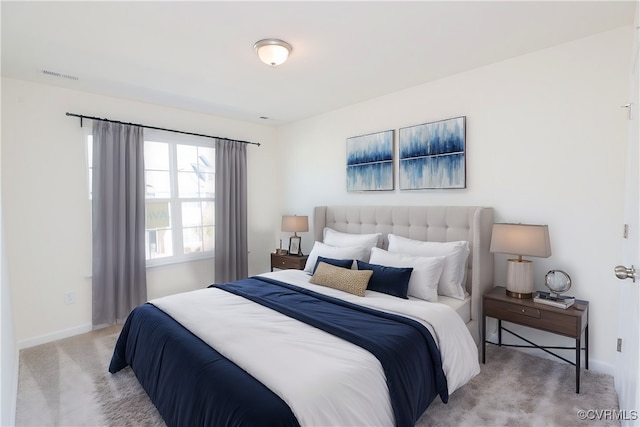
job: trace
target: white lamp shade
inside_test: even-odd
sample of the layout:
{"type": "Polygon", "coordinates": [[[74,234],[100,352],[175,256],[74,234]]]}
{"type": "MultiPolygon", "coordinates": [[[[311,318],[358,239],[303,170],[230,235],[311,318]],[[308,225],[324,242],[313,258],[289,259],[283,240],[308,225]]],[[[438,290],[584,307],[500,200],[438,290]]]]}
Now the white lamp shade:
{"type": "Polygon", "coordinates": [[[282,64],[286,61],[292,49],[290,45],[282,40],[274,39],[266,39],[258,41],[258,42],[253,46],[261,61],[268,65],[275,66],[282,64]]]}
{"type": "Polygon", "coordinates": [[[531,298],[535,289],[533,274],[532,261],[523,260],[521,256],[549,257],[551,253],[548,225],[507,224],[499,223],[493,226],[490,250],[493,253],[500,253],[518,255],[519,259],[509,259],[507,263],[507,278],[505,286],[507,295],[518,298],[531,298]]]}
{"type": "Polygon", "coordinates": [[[490,251],[494,253],[498,253],[511,254],[521,256],[529,256],[546,258],[550,256],[551,252],[548,225],[509,224],[499,223],[494,225],[493,228],[490,251]]]}
{"type": "Polygon", "coordinates": [[[293,232],[307,232],[309,229],[308,220],[308,216],[296,216],[286,215],[282,217],[282,222],[281,227],[282,231],[293,232]]]}

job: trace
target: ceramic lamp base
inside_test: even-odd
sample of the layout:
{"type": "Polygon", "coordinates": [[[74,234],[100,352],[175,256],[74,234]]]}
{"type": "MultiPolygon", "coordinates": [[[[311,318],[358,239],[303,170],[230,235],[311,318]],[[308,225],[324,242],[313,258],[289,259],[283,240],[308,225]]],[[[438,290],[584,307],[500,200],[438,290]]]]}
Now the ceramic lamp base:
{"type": "Polygon", "coordinates": [[[532,298],[534,290],[532,261],[515,259],[509,259],[507,265],[507,271],[506,294],[511,297],[523,299],[532,298]]]}

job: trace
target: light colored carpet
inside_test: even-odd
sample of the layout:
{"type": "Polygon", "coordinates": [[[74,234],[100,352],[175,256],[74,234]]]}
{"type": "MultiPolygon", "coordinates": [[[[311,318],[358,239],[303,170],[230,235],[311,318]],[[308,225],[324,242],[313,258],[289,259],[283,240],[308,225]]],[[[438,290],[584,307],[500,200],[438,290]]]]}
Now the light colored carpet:
{"type": "MultiPolygon", "coordinates": [[[[114,375],[108,373],[107,369],[120,327],[114,327],[27,349],[21,351],[16,420],[17,426],[164,426],[163,421],[129,367],[114,375]]],[[[454,393],[446,406],[437,398],[418,422],[417,426],[592,426],[619,425],[619,422],[583,421],[577,417],[578,410],[619,409],[612,377],[583,369],[581,381],[581,394],[575,394],[574,368],[570,365],[528,355],[511,349],[487,346],[487,364],[481,366],[482,372],[469,383],[454,393]]]]}
{"type": "Polygon", "coordinates": [[[510,348],[487,345],[487,363],[481,366],[481,373],[450,396],[448,404],[443,404],[437,397],[417,423],[419,427],[434,426],[619,426],[620,421],[581,420],[578,415],[579,410],[618,410],[619,406],[612,376],[582,369],[581,376],[580,394],[575,394],[575,367],[566,363],[530,355],[510,348]]]}
{"type": "Polygon", "coordinates": [[[54,342],[26,349],[20,351],[16,422],[16,426],[165,426],[164,422],[137,380],[133,372],[129,367],[115,375],[108,373],[108,367],[121,326],[115,326],[54,342]]]}

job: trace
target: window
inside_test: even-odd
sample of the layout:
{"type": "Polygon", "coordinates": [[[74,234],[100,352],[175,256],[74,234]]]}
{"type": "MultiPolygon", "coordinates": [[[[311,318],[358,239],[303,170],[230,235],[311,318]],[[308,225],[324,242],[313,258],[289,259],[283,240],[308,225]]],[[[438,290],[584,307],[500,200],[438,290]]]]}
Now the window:
{"type": "MultiPolygon", "coordinates": [[[[212,142],[201,138],[180,135],[170,136],[163,132],[153,132],[145,130],[144,143],[146,199],[146,224],[145,241],[147,265],[152,266],[213,256],[215,236],[215,152],[212,142]]],[[[92,136],[88,135],[89,168],[91,173],[92,161],[92,136]]]]}

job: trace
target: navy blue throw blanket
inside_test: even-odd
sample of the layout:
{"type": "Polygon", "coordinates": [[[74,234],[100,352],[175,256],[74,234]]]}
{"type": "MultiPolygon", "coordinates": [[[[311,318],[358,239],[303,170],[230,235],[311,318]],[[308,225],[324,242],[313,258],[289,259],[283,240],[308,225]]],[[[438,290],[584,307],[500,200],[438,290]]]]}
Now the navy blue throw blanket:
{"type": "Polygon", "coordinates": [[[124,325],[117,342],[108,372],[114,373],[129,365],[168,426],[192,426],[237,427],[241,426],[300,427],[298,422],[288,405],[264,385],[202,341],[161,310],[150,304],[143,304],[132,311],[124,325]]]}
{"type": "Polygon", "coordinates": [[[447,382],[442,367],[440,353],[434,340],[430,333],[423,325],[411,319],[371,309],[295,286],[270,279],[256,276],[255,277],[221,285],[210,285],[243,297],[339,337],[370,351],[380,361],[386,376],[392,406],[397,426],[413,426],[418,419],[438,394],[445,404],[448,400],[447,382]]]}

